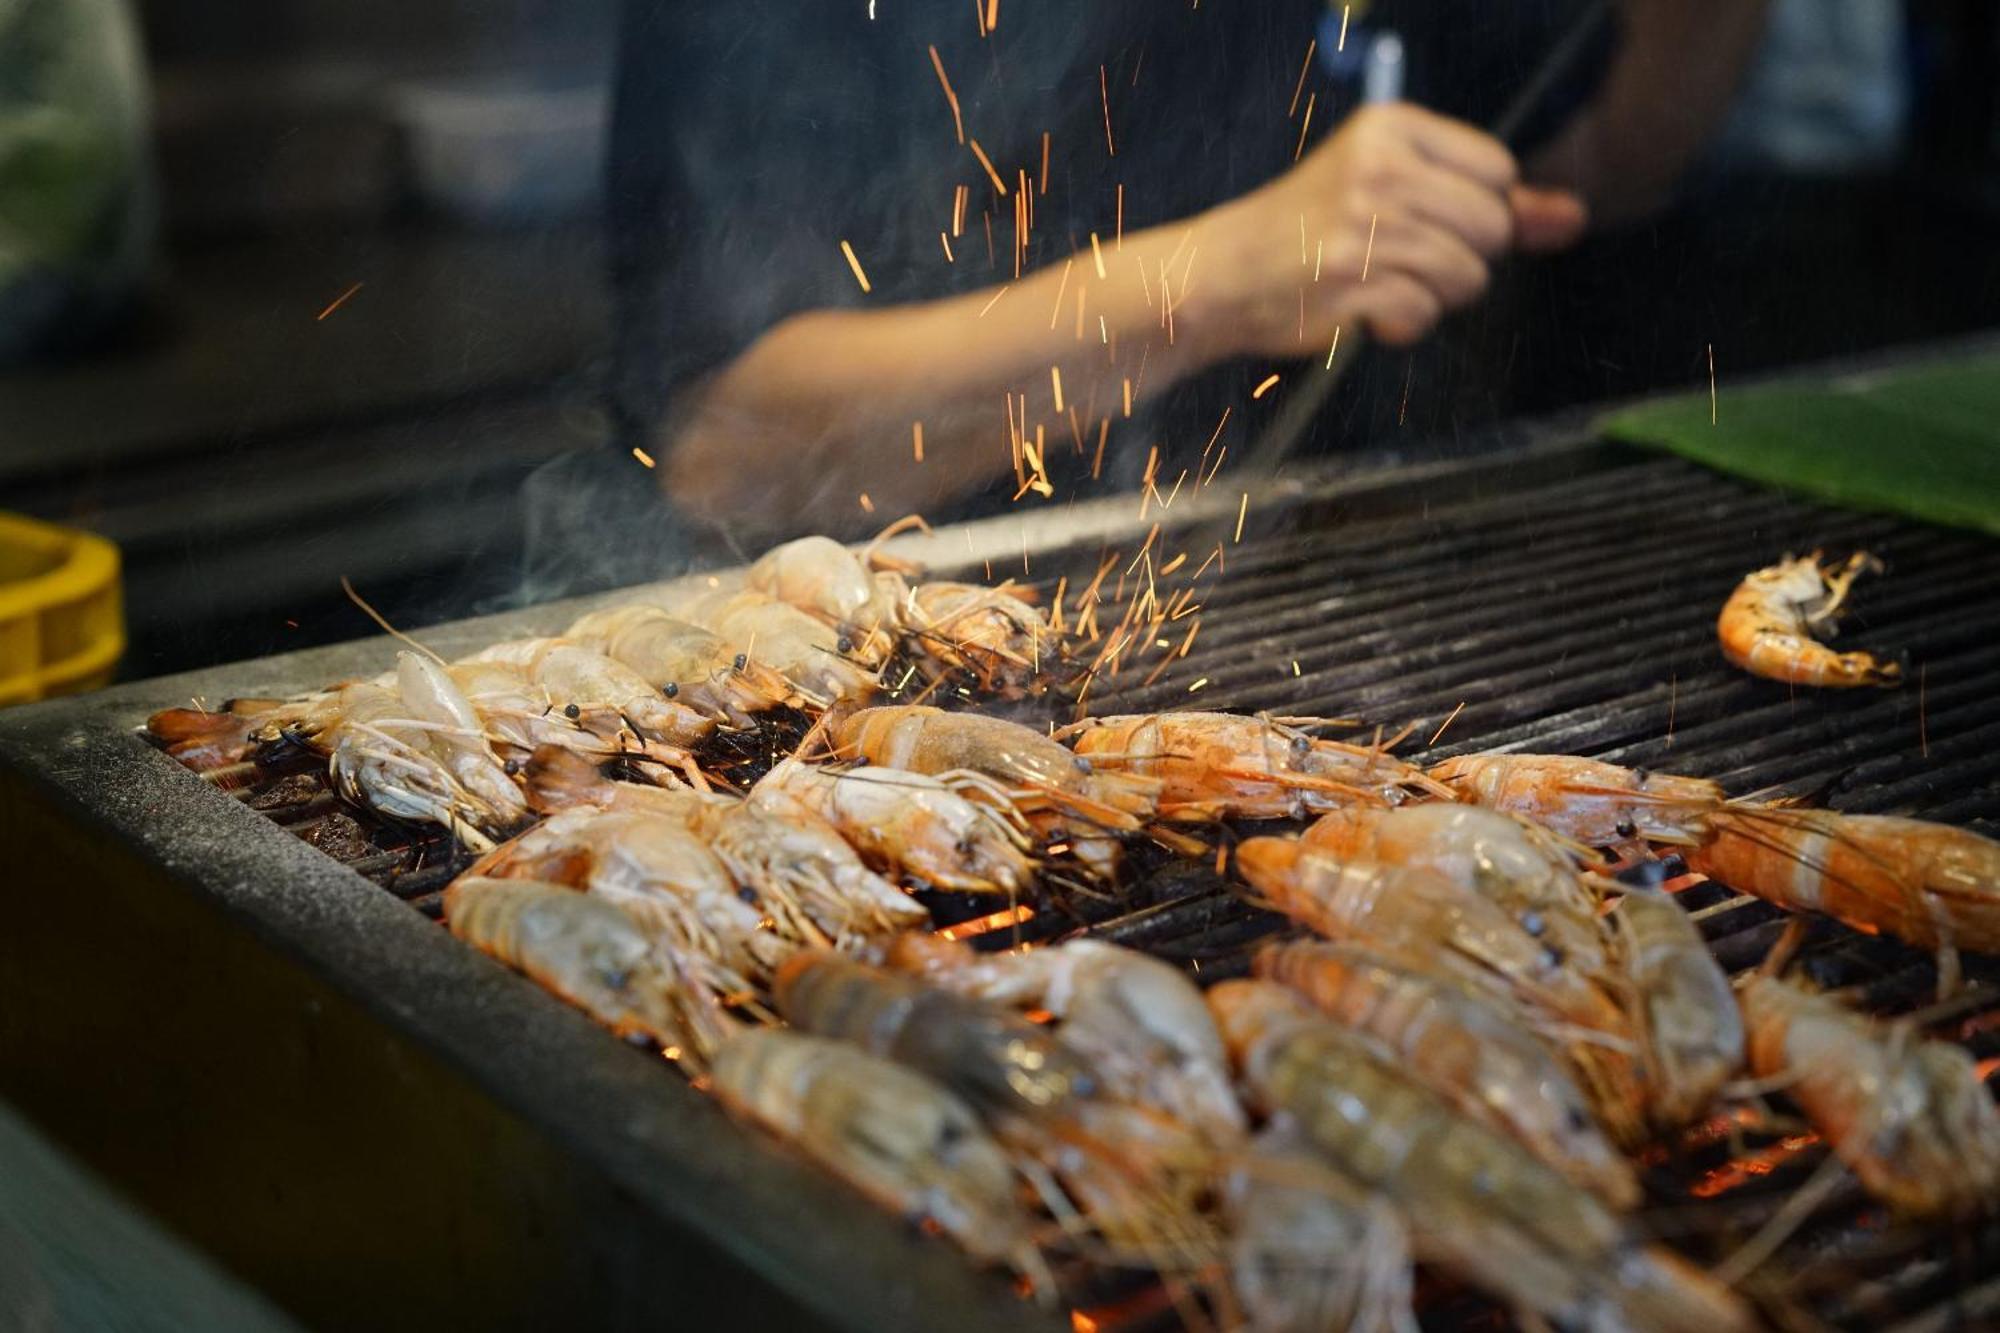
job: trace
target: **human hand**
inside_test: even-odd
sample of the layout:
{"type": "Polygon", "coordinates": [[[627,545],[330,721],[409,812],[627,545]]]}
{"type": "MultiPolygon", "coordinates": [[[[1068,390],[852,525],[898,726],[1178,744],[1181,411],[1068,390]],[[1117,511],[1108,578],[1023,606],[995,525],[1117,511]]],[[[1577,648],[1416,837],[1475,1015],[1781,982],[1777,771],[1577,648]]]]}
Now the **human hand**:
{"type": "Polygon", "coordinates": [[[1363,329],[1385,344],[1406,345],[1423,337],[1445,314],[1476,299],[1489,283],[1489,261],[1509,250],[1542,251],[1564,248],[1581,236],[1586,220],[1584,205],[1569,192],[1523,186],[1513,157],[1498,139],[1407,103],[1364,107],[1287,174],[1205,215],[1200,241],[1204,261],[1190,283],[1188,325],[1216,360],[1238,355],[1290,355],[1329,344],[1337,328],[1363,329]]]}

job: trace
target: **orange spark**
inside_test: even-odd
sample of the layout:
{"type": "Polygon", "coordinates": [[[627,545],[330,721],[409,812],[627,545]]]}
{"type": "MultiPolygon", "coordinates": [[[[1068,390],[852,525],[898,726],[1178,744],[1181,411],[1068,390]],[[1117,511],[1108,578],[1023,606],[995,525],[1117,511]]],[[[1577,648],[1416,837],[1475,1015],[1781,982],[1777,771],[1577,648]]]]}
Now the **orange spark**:
{"type": "Polygon", "coordinates": [[[1717,399],[1713,347],[1711,342],[1707,347],[1707,357],[1711,395],[1711,426],[1717,425],[1717,399]]]}
{"type": "Polygon", "coordinates": [[[1191,694],[1197,692],[1206,687],[1209,682],[1209,678],[1203,677],[1198,679],[1189,686],[1188,692],[1191,694]]]}
{"type": "Polygon", "coordinates": [[[953,116],[957,142],[964,145],[965,140],[960,103],[947,76],[937,47],[933,43],[929,48],[930,57],[953,116]]]}
{"type": "Polygon", "coordinates": [[[1108,155],[1115,158],[1115,145],[1113,141],[1108,101],[1108,86],[1105,66],[1100,63],[1100,88],[1108,155]]]}
{"type": "Polygon", "coordinates": [[[1052,393],[1055,410],[1060,414],[1064,409],[1062,387],[1059,366],[1051,365],[1052,393]]]}
{"type": "Polygon", "coordinates": [[[1336,50],[1344,53],[1345,40],[1348,30],[1351,5],[1342,5],[1342,18],[1336,50]]]}
{"type": "Polygon", "coordinates": [[[1073,258],[1066,259],[1049,325],[1050,329],[1054,329],[1059,318],[1068,281],[1073,265],[1073,258]]]}
{"type": "Polygon", "coordinates": [[[946,255],[948,263],[955,263],[955,257],[949,243],[949,239],[947,233],[941,229],[940,234],[941,244],[946,255]]]}
{"type": "Polygon", "coordinates": [[[1006,197],[1008,193],[1007,187],[978,141],[975,137],[969,141],[969,146],[988,176],[996,192],[1002,197],[1006,197]]]}
{"type": "Polygon", "coordinates": [[[1305,83],[1311,68],[1312,58],[1316,51],[1316,37],[1310,40],[1301,68],[1293,96],[1288,109],[1288,119],[1297,113],[1299,99],[1303,92],[1305,83]]]}
{"type": "Polygon", "coordinates": [[[1004,285],[996,291],[979,313],[979,317],[983,318],[993,307],[1010,289],[1010,285],[1004,285]]]}
{"type": "Polygon", "coordinates": [[[1122,181],[1116,185],[1116,223],[1114,248],[1122,250],[1123,215],[1124,187],[1122,181]]]}
{"type": "Polygon", "coordinates": [[[920,463],[924,462],[923,425],[920,420],[913,423],[913,449],[915,462],[920,463]]]}
{"type": "Polygon", "coordinates": [[[1332,369],[1338,346],[1341,328],[1337,325],[1325,367],[1328,371],[1332,369]]]}
{"type": "Polygon", "coordinates": [[[1098,441],[1092,463],[1091,476],[1093,480],[1099,479],[1108,433],[1109,417],[1101,419],[1098,441]]]}
{"type": "Polygon", "coordinates": [[[1128,377],[1124,377],[1122,381],[1123,407],[1123,416],[1128,419],[1131,415],[1132,403],[1132,380],[1128,377]]]}
{"type": "Polygon", "coordinates": [[[988,34],[997,29],[998,12],[1000,0],[988,0],[985,18],[985,29],[988,34]]]}
{"type": "Polygon", "coordinates": [[[1279,382],[1280,375],[1274,372],[1256,386],[1252,393],[1253,400],[1259,399],[1279,382]]]}
{"type": "Polygon", "coordinates": [[[1107,275],[1098,235],[1094,230],[1090,235],[1090,239],[1096,270],[1100,280],[1105,280],[1107,275]]]}
{"type": "Polygon", "coordinates": [[[656,461],[644,449],[634,446],[631,451],[636,460],[649,469],[656,468],[656,461]]]}
{"type": "Polygon", "coordinates": [[[1044,131],[1042,135],[1041,148],[1041,161],[1037,192],[1042,195],[1046,195],[1050,152],[1050,131],[1044,131]]]}
{"type": "Polygon", "coordinates": [[[1375,239],[1379,214],[1371,214],[1371,222],[1370,231],[1359,281],[1366,282],[1372,258],[1372,250],[1375,239]]]}
{"type": "Polygon", "coordinates": [[[356,294],[365,283],[357,281],[333,300],[315,316],[315,322],[323,321],[356,294]]]}
{"type": "Polygon", "coordinates": [[[1305,115],[1302,124],[1299,138],[1294,155],[1294,162],[1298,161],[1302,153],[1308,134],[1316,99],[1316,93],[1309,95],[1305,115]]]}
{"type": "Polygon", "coordinates": [[[954,195],[952,229],[952,236],[962,236],[965,205],[969,192],[968,187],[962,184],[954,186],[954,195]]]}
{"type": "Polygon", "coordinates": [[[873,514],[875,507],[869,495],[865,491],[860,493],[858,498],[860,507],[867,513],[873,514]]]}
{"type": "Polygon", "coordinates": [[[840,243],[840,247],[864,294],[868,293],[872,290],[871,285],[853,249],[847,240],[843,239],[840,243]]]}
{"type": "Polygon", "coordinates": [[[1247,510],[1248,495],[1246,490],[1242,495],[1238,518],[1235,529],[1235,534],[1231,544],[1239,544],[1242,533],[1247,510]]]}
{"type": "Polygon", "coordinates": [[[1459,715],[1466,705],[1466,701],[1461,700],[1440,726],[1427,743],[1431,746],[1435,746],[1446,730],[1459,715]]]}

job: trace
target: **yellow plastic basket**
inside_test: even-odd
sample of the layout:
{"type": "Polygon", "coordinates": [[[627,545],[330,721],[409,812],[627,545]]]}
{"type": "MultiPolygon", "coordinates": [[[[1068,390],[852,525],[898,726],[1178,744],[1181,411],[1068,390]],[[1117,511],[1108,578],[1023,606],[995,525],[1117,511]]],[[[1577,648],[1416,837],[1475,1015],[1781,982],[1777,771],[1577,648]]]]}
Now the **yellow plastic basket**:
{"type": "Polygon", "coordinates": [[[124,648],[119,555],[115,545],[91,534],[0,512],[0,707],[101,687],[109,682],[124,648]]]}

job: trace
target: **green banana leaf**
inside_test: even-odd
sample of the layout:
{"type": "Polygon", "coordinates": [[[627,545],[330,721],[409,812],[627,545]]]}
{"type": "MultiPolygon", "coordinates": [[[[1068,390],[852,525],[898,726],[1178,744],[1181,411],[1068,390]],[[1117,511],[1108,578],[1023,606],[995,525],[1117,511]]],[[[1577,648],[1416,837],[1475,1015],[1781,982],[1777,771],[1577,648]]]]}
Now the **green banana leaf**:
{"type": "Polygon", "coordinates": [[[1932,522],[2000,534],[2000,352],[1984,352],[1949,361],[1821,381],[1795,381],[1722,390],[1712,402],[1707,392],[1649,402],[1614,413],[1601,423],[1602,433],[1613,440],[1671,451],[1695,461],[1840,506],[1897,513],[1932,522]]]}

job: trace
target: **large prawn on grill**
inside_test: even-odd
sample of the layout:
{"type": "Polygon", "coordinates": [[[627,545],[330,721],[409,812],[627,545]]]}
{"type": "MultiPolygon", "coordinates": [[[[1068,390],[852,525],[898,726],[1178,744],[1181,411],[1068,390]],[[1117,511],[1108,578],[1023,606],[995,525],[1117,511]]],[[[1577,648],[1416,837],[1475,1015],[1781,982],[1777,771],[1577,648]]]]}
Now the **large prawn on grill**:
{"type": "Polygon", "coordinates": [[[985,690],[1013,697],[1027,692],[1043,680],[1059,654],[1060,638],[1023,590],[946,581],[908,581],[910,567],[879,557],[873,546],[860,554],[824,536],[807,536],[774,548],[750,566],[746,586],[818,617],[845,634],[858,660],[879,666],[890,650],[898,647],[933,674],[955,670],[967,673],[985,690]]]}
{"type": "Polygon", "coordinates": [[[1020,812],[1048,834],[1070,840],[1078,859],[1094,873],[1109,879],[1118,863],[1117,835],[1138,831],[1157,813],[1160,785],[1157,779],[1096,766],[1042,734],[1001,719],[918,706],[868,708],[830,721],[829,738],[835,757],[860,758],[872,764],[941,777],[965,787],[970,795],[991,799],[1020,812]]]}
{"type": "Polygon", "coordinates": [[[1055,1287],[1032,1240],[1033,1222],[1022,1202],[1011,1161],[965,1100],[935,1079],[843,1041],[776,1029],[751,1029],[724,1045],[714,1061],[712,1089],[727,1109],[790,1143],[884,1208],[908,1219],[931,1223],[980,1261],[1010,1264],[1047,1297],[1055,1287]]]}
{"type": "Polygon", "coordinates": [[[751,659],[746,651],[709,631],[647,604],[626,604],[586,614],[566,629],[564,638],[601,653],[634,670],[664,696],[735,727],[747,727],[773,709],[816,702],[774,669],[751,659]]]}
{"type": "Polygon", "coordinates": [[[1641,1192],[1631,1168],[1598,1127],[1590,1103],[1552,1046],[1531,1034],[1531,1024],[1505,996],[1349,945],[1312,941],[1296,941],[1262,947],[1252,959],[1255,975],[1285,984],[1338,1024],[1375,1040],[1395,1056],[1401,1069],[1465,1113],[1509,1135],[1549,1166],[1617,1208],[1636,1205],[1641,1192]]]}
{"type": "Polygon", "coordinates": [[[1036,872],[1024,823],[993,802],[971,802],[939,778],[895,769],[814,764],[787,757],[755,784],[748,799],[754,804],[797,802],[829,823],[877,869],[944,890],[1018,895],[1030,888],[1036,872]]]}
{"type": "Polygon", "coordinates": [[[1755,1328],[1753,1315],[1727,1289],[1664,1250],[1645,1244],[1599,1201],[1480,1122],[1469,1119],[1401,1071],[1377,1048],[1321,1018],[1289,991],[1266,981],[1226,981],[1207,995],[1246,1086],[1263,1111],[1290,1119],[1311,1149],[1364,1187],[1387,1194],[1406,1214],[1418,1256],[1443,1264],[1518,1307],[1576,1327],[1678,1333],[1721,1333],[1755,1328]]]}
{"type": "Polygon", "coordinates": [[[1474,987],[1502,990],[1544,1034],[1563,1041],[1603,1126],[1623,1146],[1644,1140],[1644,1092],[1638,1061],[1639,1028],[1618,997],[1622,980],[1613,972],[1589,973],[1530,931],[1493,901],[1428,869],[1335,858],[1294,838],[1262,837],[1247,840],[1237,848],[1235,864],[1260,903],[1332,940],[1351,943],[1423,970],[1439,970],[1474,987]]]}
{"type": "Polygon", "coordinates": [[[1822,563],[1818,551],[1800,559],[1789,558],[1747,576],[1727,600],[1717,619],[1718,640],[1727,660],[1754,675],[1796,685],[1829,688],[1899,685],[1902,667],[1864,652],[1838,653],[1814,637],[1815,632],[1830,631],[1855,579],[1866,570],[1881,571],[1880,561],[1858,550],[1840,567],[1822,563]]]}
{"type": "Polygon", "coordinates": [[[529,682],[548,697],[554,709],[585,728],[603,736],[628,731],[645,740],[682,748],[697,743],[715,731],[718,719],[679,700],[668,698],[637,671],[594,650],[558,637],[507,641],[491,645],[466,659],[468,664],[497,663],[518,668],[529,682]]]}
{"type": "Polygon", "coordinates": [[[1563,837],[1588,847],[1640,848],[1646,843],[1695,846],[1711,837],[1710,818],[1728,802],[1720,785],[1704,779],[1671,775],[1568,755],[1496,753],[1467,755],[1443,761],[1429,769],[1429,775],[1447,785],[1460,800],[1523,817],[1563,837]]]}
{"type": "Polygon", "coordinates": [[[650,1040],[697,1069],[726,1040],[734,1026],[706,987],[696,981],[685,958],[612,904],[562,886],[521,879],[498,880],[465,875],[446,888],[443,914],[452,933],[481,951],[522,972],[559,997],[582,1009],[622,1038],[650,1040]]]}
{"type": "Polygon", "coordinates": [[[1957,1046],[1925,1039],[1907,1024],[1883,1025],[1842,1005],[1838,1000],[1769,975],[1757,975],[1741,991],[1752,1072],[1780,1083],[1870,1193],[1911,1216],[1962,1217],[2000,1209],[2000,1114],[1971,1057],[1957,1046]]]}
{"type": "MultiPolygon", "coordinates": [[[[580,807],[556,813],[493,851],[469,868],[467,876],[532,880],[562,884],[614,903],[651,935],[699,962],[700,981],[719,996],[751,994],[801,941],[780,932],[804,919],[796,902],[770,912],[753,891],[747,901],[737,880],[704,839],[672,815],[645,811],[580,807]]],[[[809,937],[816,944],[827,938],[814,927],[809,937]]]]}
{"type": "Polygon", "coordinates": [[[1197,1210],[1198,1199],[1213,1185],[1216,1159],[1199,1135],[1165,1114],[1115,1098],[1094,1063],[1059,1036],[1008,1010],[828,952],[802,952],[786,962],[776,979],[775,998],[781,1015],[800,1030],[848,1040],[937,1080],[972,1103],[1025,1170],[1063,1188],[1067,1201],[1044,1196],[1077,1239],[1167,1271],[1194,1272],[1214,1262],[1217,1252],[1213,1230],[1197,1210]]]}
{"type": "Polygon", "coordinates": [[[2000,952],[2000,842],[1960,827],[1907,818],[1742,805],[1712,817],[1710,840],[1686,852],[1688,868],[1792,911],[1822,913],[1868,934],[1884,933],[1939,953],[1941,988],[1955,990],[1958,977],[1957,951],[2000,952]]]}
{"type": "Polygon", "coordinates": [[[1449,790],[1414,766],[1392,757],[1384,748],[1331,741],[1311,734],[1326,720],[1176,711],[1156,714],[1104,716],[1076,722],[1056,734],[1101,771],[1124,772],[1160,782],[1159,813],[1165,818],[1186,820],[1299,818],[1353,804],[1397,804],[1415,795],[1450,797],[1449,790]]]}
{"type": "Polygon", "coordinates": [[[1125,1100],[1150,1106],[1190,1126],[1218,1149],[1239,1145],[1245,1132],[1245,1118],[1230,1081],[1227,1057],[1198,988],[1176,967],[1136,950],[1084,937],[1020,952],[981,952],[933,934],[910,933],[893,940],[886,951],[886,964],[954,992],[1051,1015],[1064,1042],[1092,1061],[1109,1089],[1125,1100]]]}
{"type": "Polygon", "coordinates": [[[874,692],[880,683],[874,664],[858,653],[868,646],[808,613],[761,590],[717,587],[692,591],[672,590],[657,595],[657,604],[668,613],[702,627],[734,645],[749,660],[777,672],[798,689],[825,703],[863,700],[874,692]]]}
{"type": "Polygon", "coordinates": [[[538,806],[547,809],[586,807],[676,821],[701,840],[722,862],[742,891],[764,903],[781,933],[807,942],[825,938],[848,945],[928,925],[927,909],[868,867],[840,831],[805,804],[773,790],[751,799],[685,790],[669,790],[610,780],[589,764],[561,751],[538,752],[523,773],[538,806]]]}

